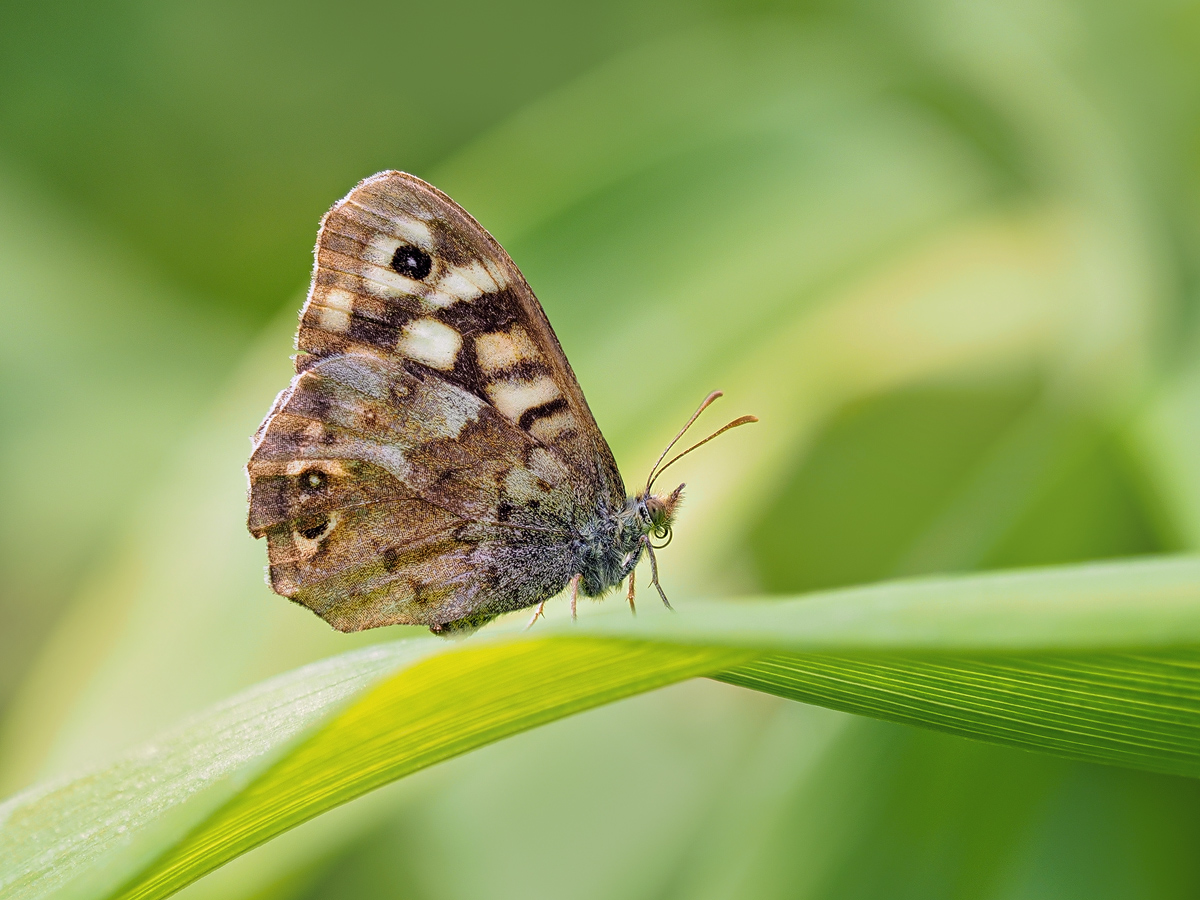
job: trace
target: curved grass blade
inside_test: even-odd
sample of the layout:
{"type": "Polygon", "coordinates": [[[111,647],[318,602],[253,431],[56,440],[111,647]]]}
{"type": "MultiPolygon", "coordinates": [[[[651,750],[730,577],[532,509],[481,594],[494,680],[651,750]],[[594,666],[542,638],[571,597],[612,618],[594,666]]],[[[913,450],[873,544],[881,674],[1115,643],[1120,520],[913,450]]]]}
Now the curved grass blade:
{"type": "Polygon", "coordinates": [[[677,616],[594,615],[576,627],[552,624],[532,636],[502,629],[458,645],[422,639],[350,653],[266,683],[101,771],[26,792],[0,807],[0,893],[7,897],[163,897],[280,832],[396,778],[507,735],[629,695],[704,674],[780,695],[965,735],[1088,760],[1200,776],[1200,559],[1158,560],[894,583],[786,600],[690,605],[677,616]]]}

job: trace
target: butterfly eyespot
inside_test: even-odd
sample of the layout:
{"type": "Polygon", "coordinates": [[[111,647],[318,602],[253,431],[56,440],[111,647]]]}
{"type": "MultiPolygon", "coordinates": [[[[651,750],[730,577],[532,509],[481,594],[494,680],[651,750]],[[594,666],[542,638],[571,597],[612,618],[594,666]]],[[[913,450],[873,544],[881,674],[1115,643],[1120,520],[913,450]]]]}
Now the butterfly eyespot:
{"type": "Polygon", "coordinates": [[[303,537],[309,540],[315,540],[321,537],[325,533],[329,526],[329,520],[325,517],[320,517],[314,521],[307,527],[303,527],[297,530],[303,537]]]}
{"type": "Polygon", "coordinates": [[[308,469],[299,476],[301,488],[307,491],[313,491],[322,489],[328,483],[328,476],[323,472],[317,469],[308,469]]]}
{"type": "Polygon", "coordinates": [[[428,276],[432,269],[432,259],[429,254],[417,247],[409,245],[401,245],[395,250],[390,264],[392,269],[403,276],[419,281],[428,276]]]}

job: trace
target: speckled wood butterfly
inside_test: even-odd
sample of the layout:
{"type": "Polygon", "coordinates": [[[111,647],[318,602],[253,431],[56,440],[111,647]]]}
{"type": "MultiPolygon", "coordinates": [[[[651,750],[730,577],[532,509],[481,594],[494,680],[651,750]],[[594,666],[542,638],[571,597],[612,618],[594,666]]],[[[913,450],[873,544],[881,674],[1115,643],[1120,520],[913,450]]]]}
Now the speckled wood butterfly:
{"type": "MultiPolygon", "coordinates": [[[[651,495],[667,449],[639,494],[627,498],[620,473],[543,310],[517,267],[490,234],[446,195],[414,176],[391,170],[366,179],[326,214],[319,230],[313,279],[301,316],[293,382],[280,394],[254,438],[248,469],[250,493],[249,529],[255,537],[267,537],[270,586],[345,632],[392,624],[423,624],[439,634],[468,631],[507,611],[537,606],[569,586],[573,615],[577,593],[597,597],[628,577],[632,607],[635,567],[644,553],[649,556],[653,583],[666,603],[650,538],[667,539],[683,485],[666,495],[651,495]]],[[[720,431],[754,420],[743,416],[720,431]]],[[[712,394],[688,424],[714,399],[712,394]]]]}

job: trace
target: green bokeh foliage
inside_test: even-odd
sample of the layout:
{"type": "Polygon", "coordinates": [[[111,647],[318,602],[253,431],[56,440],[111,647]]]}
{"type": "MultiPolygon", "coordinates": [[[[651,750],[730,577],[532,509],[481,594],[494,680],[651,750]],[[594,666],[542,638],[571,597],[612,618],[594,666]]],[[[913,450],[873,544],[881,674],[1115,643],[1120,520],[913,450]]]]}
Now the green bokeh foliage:
{"type": "MultiPolygon", "coordinates": [[[[262,587],[263,550],[242,532],[246,438],[287,376],[287,349],[319,214],[359,178],[388,166],[415,171],[454,195],[504,242],[540,296],[631,483],[704,391],[724,387],[729,409],[764,419],[679,470],[691,489],[663,575],[677,597],[795,592],[933,572],[980,570],[1200,549],[1200,365],[1195,363],[1200,232],[1200,6],[1189,2],[971,2],[492,4],[461,0],[448,4],[4,4],[0,9],[0,564],[0,782],[4,791],[97,762],[274,673],[403,632],[340,636],[262,587]]],[[[187,889],[198,896],[294,898],[389,896],[1188,897],[1200,888],[1196,781],[1057,759],[824,710],[710,682],[689,682],[519,735],[417,775],[302,826],[187,889]]]]}

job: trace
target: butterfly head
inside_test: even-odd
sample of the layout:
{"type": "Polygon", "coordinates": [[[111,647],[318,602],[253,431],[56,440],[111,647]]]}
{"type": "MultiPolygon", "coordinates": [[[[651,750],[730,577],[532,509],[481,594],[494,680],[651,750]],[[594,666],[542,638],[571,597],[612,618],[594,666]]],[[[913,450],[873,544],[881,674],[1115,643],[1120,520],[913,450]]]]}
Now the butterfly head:
{"type": "Polygon", "coordinates": [[[662,547],[670,542],[672,526],[676,510],[682,499],[682,493],[685,485],[681,484],[668,495],[640,495],[636,500],[639,517],[639,524],[641,532],[663,542],[662,547]]]}

